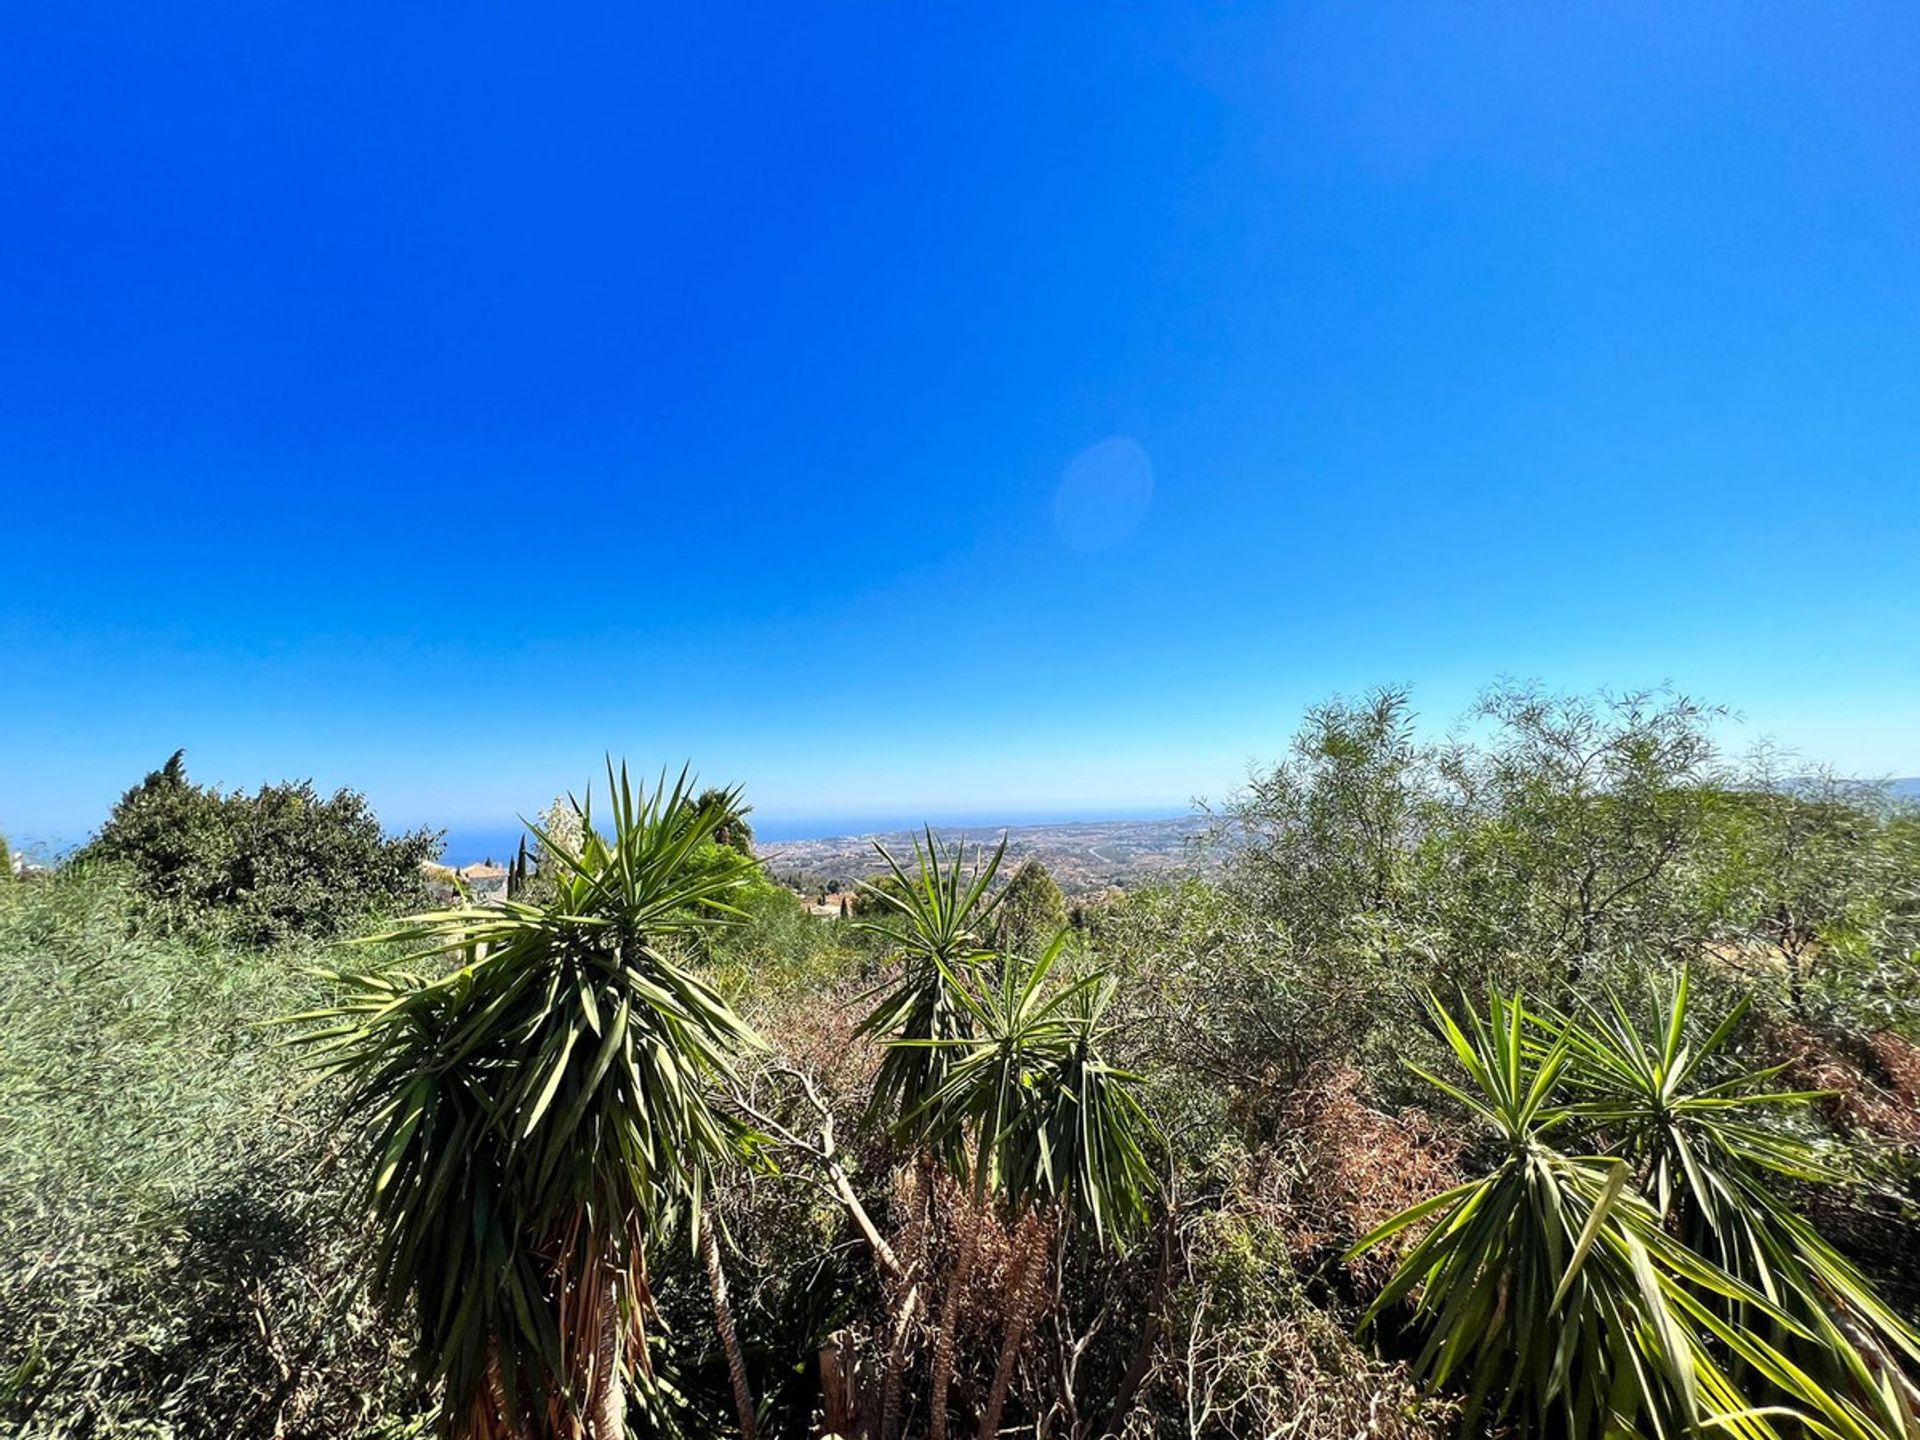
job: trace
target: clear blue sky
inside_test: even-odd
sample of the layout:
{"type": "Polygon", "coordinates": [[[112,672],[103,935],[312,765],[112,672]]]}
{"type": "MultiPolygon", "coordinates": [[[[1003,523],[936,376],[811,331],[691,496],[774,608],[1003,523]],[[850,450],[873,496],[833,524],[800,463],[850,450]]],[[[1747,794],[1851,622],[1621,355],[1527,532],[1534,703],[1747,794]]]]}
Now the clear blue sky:
{"type": "Polygon", "coordinates": [[[587,779],[605,751],[745,782],[766,814],[1175,806],[1279,752],[1301,706],[1330,692],[1406,680],[1437,724],[1503,671],[1569,688],[1671,681],[1739,708],[1749,729],[1865,772],[1920,772],[1920,11],[1898,4],[651,7],[629,5],[9,3],[0,28],[0,829],[84,832],[121,789],[182,745],[196,777],[238,785],[291,775],[364,788],[391,822],[493,820],[587,779]]]}

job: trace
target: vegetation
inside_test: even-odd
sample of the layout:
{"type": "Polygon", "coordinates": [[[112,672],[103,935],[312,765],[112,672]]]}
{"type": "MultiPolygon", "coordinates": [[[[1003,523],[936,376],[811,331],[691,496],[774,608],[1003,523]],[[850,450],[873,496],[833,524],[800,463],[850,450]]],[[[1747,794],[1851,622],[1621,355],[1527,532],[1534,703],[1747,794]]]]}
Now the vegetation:
{"type": "Polygon", "coordinates": [[[389,839],[362,795],[346,790],[322,798],[308,781],[264,786],[252,795],[196,786],[186,776],[183,751],[122,796],[99,833],[79,854],[76,864],[122,866],[148,923],[167,932],[216,936],[242,944],[269,945],[300,938],[329,939],[346,933],[368,915],[419,907],[426,899],[419,867],[437,853],[440,837],[424,830],[389,839]]]}
{"type": "Polygon", "coordinates": [[[0,1432],[45,1437],[286,1434],[401,1435],[427,1406],[406,1372],[401,1332],[385,1324],[358,1285],[364,1236],[349,1207],[324,1104],[267,1027],[290,1006],[320,996],[295,955],[197,943],[145,929],[139,900],[114,880],[70,867],[38,883],[0,886],[0,1277],[0,1432]]]}
{"type": "Polygon", "coordinates": [[[1031,955],[1041,950],[1069,923],[1069,910],[1064,895],[1045,865],[1037,859],[1030,859],[1018,866],[1008,883],[997,907],[995,940],[1000,949],[1031,955]]]}
{"type": "Polygon", "coordinates": [[[711,787],[701,792],[696,801],[698,808],[716,811],[722,817],[713,832],[713,842],[748,856],[753,855],[754,831],[746,817],[753,808],[742,803],[739,791],[711,787]]]}
{"type": "MultiPolygon", "coordinates": [[[[23,1183],[0,1188],[0,1420],[26,1435],[921,1436],[1173,1437],[1697,1434],[1907,1440],[1920,1433],[1920,821],[1880,791],[1767,754],[1726,756],[1712,710],[1670,693],[1566,698],[1506,687],[1436,743],[1397,690],[1312,710],[1286,759],[1214,810],[1209,852],[1176,884],[1068,904],[1044,870],[922,843],[857,892],[850,919],[818,918],[756,863],[738,794],[612,776],[600,804],[559,802],[533,830],[511,901],[380,923],[400,892],[339,883],[309,909],[295,859],[271,903],[214,876],[248,833],[292,856],[285,829],[163,771],[127,797],[86,858],[35,884],[0,887],[0,1166],[23,1183]],[[374,936],[323,958],[308,935],[374,936]]],[[[371,866],[363,805],[344,848],[371,866]]]]}
{"type": "MultiPolygon", "coordinates": [[[[1438,1215],[1373,1303],[1369,1318],[1412,1298],[1429,1334],[1415,1366],[1438,1383],[1464,1371],[1470,1420],[1492,1396],[1501,1417],[1517,1412],[1534,1427],[1572,1433],[1685,1433],[1708,1419],[1731,1434],[1771,1436],[1779,1413],[1839,1435],[1907,1435],[1915,1415],[1885,1348],[1875,1347],[1878,1375],[1839,1327],[1850,1315],[1866,1318],[1908,1357],[1920,1356],[1919,1336],[1883,1304],[1862,1277],[1755,1181],[1761,1170],[1824,1179],[1805,1145],[1750,1124],[1748,1113],[1794,1096],[1746,1094],[1749,1076],[1690,1092],[1683,978],[1658,1052],[1647,1047],[1615,1001],[1619,1027],[1589,1032],[1531,1015],[1519,1001],[1494,996],[1488,1017],[1470,1016],[1465,1029],[1435,1003],[1430,1010],[1469,1079],[1466,1089],[1420,1072],[1484,1124],[1497,1140],[1500,1159],[1491,1172],[1404,1211],[1359,1241],[1360,1252],[1438,1215]],[[1760,1264],[1723,1266],[1673,1237],[1667,1223],[1677,1205],[1706,1220],[1722,1247],[1743,1234],[1760,1264]],[[1614,1122],[1626,1155],[1570,1154],[1554,1142],[1577,1118],[1614,1122]],[[1575,1054],[1585,1058],[1599,1101],[1568,1106],[1561,1083],[1575,1054]],[[1651,1177],[1659,1204],[1637,1189],[1651,1177]]],[[[1725,1022],[1701,1046],[1708,1053],[1730,1027],[1725,1022]]]]}
{"type": "Polygon", "coordinates": [[[412,1307],[420,1371],[439,1387],[441,1431],[456,1437],[618,1434],[631,1385],[647,1376],[648,1247],[688,1213],[695,1228],[706,1171],[739,1145],[741,1136],[715,1108],[712,1092],[750,1036],[725,1002],[672,956],[673,942],[709,926],[751,862],[712,843],[727,817],[726,796],[696,806],[683,786],[636,794],[625,771],[609,778],[612,831],[603,839],[583,812],[581,850],[547,840],[559,868],[552,901],[536,906],[513,901],[422,916],[384,937],[432,968],[336,973],[347,998],[312,1015],[326,1066],[349,1081],[345,1106],[376,1157],[367,1197],[378,1238],[372,1268],[390,1308],[412,1307]]]}
{"type": "MultiPolygon", "coordinates": [[[[930,835],[911,877],[888,856],[897,888],[875,893],[898,913],[895,922],[868,922],[901,962],[902,981],[865,1020],[862,1031],[888,1041],[873,1094],[897,1136],[920,1152],[923,1176],[943,1165],[963,1199],[957,1207],[958,1242],[942,1285],[942,1304],[930,1363],[928,1426],[936,1440],[946,1434],[956,1338],[963,1299],[974,1282],[982,1229],[996,1219],[1011,1243],[999,1359],[979,1424],[982,1440],[997,1435],[1009,1387],[1042,1289],[1053,1238],[1075,1220],[1100,1245],[1120,1241],[1144,1224],[1153,1178],[1144,1150],[1152,1128],[1131,1090],[1139,1078],[1108,1066],[1101,1053],[1105,977],[1095,973],[1055,989],[1046,984],[1066,942],[1060,934],[1038,960],[988,946],[983,937],[1014,887],[989,895],[1005,847],[969,877],[958,855],[944,862],[930,835]]],[[[889,1355],[889,1380],[880,1397],[882,1434],[892,1425],[902,1358],[894,1344],[889,1355]]],[[[909,1307],[893,1318],[896,1337],[912,1320],[909,1307]]]]}

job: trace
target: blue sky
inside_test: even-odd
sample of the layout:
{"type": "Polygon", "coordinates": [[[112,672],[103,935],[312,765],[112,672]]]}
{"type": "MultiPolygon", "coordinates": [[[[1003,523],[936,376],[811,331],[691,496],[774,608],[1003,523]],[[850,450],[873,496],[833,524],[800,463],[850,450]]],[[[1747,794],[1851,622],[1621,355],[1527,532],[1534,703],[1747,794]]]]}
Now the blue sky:
{"type": "Polygon", "coordinates": [[[0,829],[84,832],[123,787],[182,745],[198,778],[242,785],[295,774],[365,789],[393,823],[491,821],[588,779],[605,751],[745,782],[766,815],[1175,807],[1278,753],[1302,705],[1333,692],[1404,680],[1437,726],[1503,672],[1568,688],[1672,682],[1738,708],[1747,728],[1864,772],[1920,772],[1920,12],[1910,4],[759,7],[15,3],[0,18],[0,829]]]}

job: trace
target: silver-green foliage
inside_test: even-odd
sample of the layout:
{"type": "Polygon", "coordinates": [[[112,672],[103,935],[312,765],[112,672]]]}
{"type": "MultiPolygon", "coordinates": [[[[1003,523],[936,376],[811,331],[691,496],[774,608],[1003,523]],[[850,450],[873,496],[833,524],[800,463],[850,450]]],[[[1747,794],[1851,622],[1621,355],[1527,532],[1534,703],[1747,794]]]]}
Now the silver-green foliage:
{"type": "Polygon", "coordinates": [[[132,921],[133,901],[110,878],[71,868],[34,884],[0,886],[0,1432],[45,1437],[226,1437],[238,1434],[391,1435],[419,1413],[400,1347],[355,1285],[364,1236],[345,1216],[343,1176],[329,1164],[328,1113],[264,1022],[309,995],[294,957],[198,945],[142,932],[132,921]]]}

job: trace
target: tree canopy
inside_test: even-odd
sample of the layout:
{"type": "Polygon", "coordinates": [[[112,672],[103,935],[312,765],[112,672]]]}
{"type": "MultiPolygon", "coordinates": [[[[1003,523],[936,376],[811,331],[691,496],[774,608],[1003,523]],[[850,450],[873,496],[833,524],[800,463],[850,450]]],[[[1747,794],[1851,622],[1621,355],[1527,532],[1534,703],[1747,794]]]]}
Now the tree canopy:
{"type": "Polygon", "coordinates": [[[210,933],[244,943],[271,944],[297,937],[329,939],[354,932],[368,916],[416,906],[426,899],[419,866],[439,852],[440,835],[426,828],[388,837],[364,796],[346,788],[324,797],[306,780],[263,785],[254,793],[195,785],[186,774],[183,751],[176,751],[165,764],[123,795],[94,839],[75,857],[78,862],[120,866],[128,872],[149,918],[165,930],[210,933]]]}

